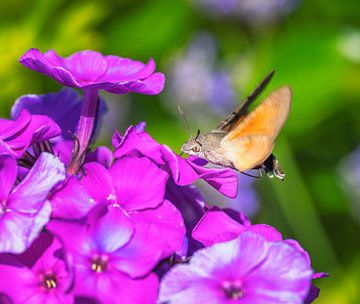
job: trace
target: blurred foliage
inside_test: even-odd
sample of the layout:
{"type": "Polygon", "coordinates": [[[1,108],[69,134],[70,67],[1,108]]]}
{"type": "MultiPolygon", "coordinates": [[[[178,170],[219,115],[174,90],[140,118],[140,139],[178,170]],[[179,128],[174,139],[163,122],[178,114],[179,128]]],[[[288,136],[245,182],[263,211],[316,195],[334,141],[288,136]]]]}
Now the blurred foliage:
{"type": "MultiPolygon", "coordinates": [[[[320,282],[323,291],[318,303],[360,303],[360,280],[359,276],[360,238],[359,224],[352,215],[351,203],[359,208],[360,201],[354,201],[349,188],[345,187],[339,169],[340,162],[360,144],[360,17],[360,1],[316,0],[299,2],[299,6],[287,16],[269,24],[253,26],[235,18],[213,18],[197,8],[193,1],[139,0],[76,1],[64,0],[45,1],[1,0],[0,6],[0,79],[2,88],[0,92],[0,115],[7,116],[14,100],[20,95],[30,93],[43,93],[60,90],[60,85],[52,80],[21,67],[17,60],[28,48],[35,47],[43,51],[54,49],[61,55],[66,56],[77,50],[92,49],[102,52],[146,61],[151,56],[158,63],[158,70],[167,71],[171,58],[186,47],[197,32],[206,31],[214,35],[220,51],[220,58],[231,71],[236,91],[240,99],[245,97],[268,71],[275,67],[276,74],[266,93],[282,84],[291,84],[294,94],[292,111],[287,124],[278,139],[275,152],[287,174],[285,183],[264,178],[258,184],[258,190],[263,202],[257,220],[274,225],[286,236],[298,239],[310,253],[316,270],[329,272],[331,277],[320,282]]],[[[123,131],[127,125],[143,120],[148,122],[148,131],[159,141],[167,144],[177,151],[187,136],[180,120],[171,107],[165,105],[163,96],[139,96],[132,95],[125,99],[117,96],[112,96],[111,107],[121,103],[120,119],[112,118],[115,123],[113,127],[123,131]]],[[[110,144],[109,134],[102,142],[110,144]]],[[[197,121],[191,121],[191,125],[198,128],[197,121]]]]}

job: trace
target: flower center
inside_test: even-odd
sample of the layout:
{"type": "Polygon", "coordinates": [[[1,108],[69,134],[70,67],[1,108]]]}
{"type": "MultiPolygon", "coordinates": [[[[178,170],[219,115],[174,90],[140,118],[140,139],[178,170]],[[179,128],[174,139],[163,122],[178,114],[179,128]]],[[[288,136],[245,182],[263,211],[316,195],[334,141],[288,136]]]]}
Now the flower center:
{"type": "Polygon", "coordinates": [[[47,289],[53,289],[57,287],[57,282],[56,278],[54,274],[45,274],[42,281],[43,288],[44,286],[47,289]]]}
{"type": "Polygon", "coordinates": [[[228,299],[237,300],[243,297],[243,291],[242,291],[240,282],[237,281],[233,282],[229,282],[227,281],[223,283],[222,287],[225,294],[225,295],[228,299]]]}
{"type": "Polygon", "coordinates": [[[11,210],[7,208],[6,205],[6,201],[2,201],[4,202],[0,202],[0,218],[6,213],[10,211],[11,210]]]}
{"type": "Polygon", "coordinates": [[[92,271],[99,273],[104,272],[107,270],[108,266],[108,258],[104,256],[97,256],[92,259],[91,267],[92,271]]]}

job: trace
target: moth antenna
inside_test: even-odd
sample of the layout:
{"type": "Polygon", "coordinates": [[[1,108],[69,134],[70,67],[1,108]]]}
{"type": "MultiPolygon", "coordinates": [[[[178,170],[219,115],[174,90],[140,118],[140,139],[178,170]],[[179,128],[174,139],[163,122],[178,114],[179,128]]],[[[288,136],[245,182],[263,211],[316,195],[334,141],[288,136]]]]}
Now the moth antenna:
{"type": "Polygon", "coordinates": [[[185,116],[184,112],[180,105],[177,105],[179,113],[182,119],[186,129],[189,135],[192,137],[191,131],[187,120],[185,116]]]}

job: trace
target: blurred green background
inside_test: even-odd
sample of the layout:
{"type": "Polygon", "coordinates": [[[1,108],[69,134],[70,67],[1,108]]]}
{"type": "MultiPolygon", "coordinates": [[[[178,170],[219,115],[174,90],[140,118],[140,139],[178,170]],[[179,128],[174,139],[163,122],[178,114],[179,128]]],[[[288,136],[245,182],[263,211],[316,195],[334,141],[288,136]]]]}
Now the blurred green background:
{"type": "Polygon", "coordinates": [[[176,111],[176,103],[181,104],[188,114],[191,128],[205,131],[216,124],[232,105],[243,99],[272,68],[276,69],[275,77],[267,89],[266,94],[281,84],[290,84],[293,89],[293,106],[288,122],[277,140],[275,152],[287,175],[285,182],[263,178],[253,183],[259,198],[259,208],[252,220],[273,225],[288,238],[296,238],[311,253],[314,270],[330,272],[330,278],[318,281],[322,291],[317,303],[360,303],[360,160],[360,151],[356,152],[360,139],[360,1],[314,0],[310,1],[268,0],[245,1],[239,0],[197,0],[187,1],[147,0],[70,1],[62,0],[1,0],[0,5],[0,115],[7,118],[13,101],[21,95],[31,93],[41,94],[58,91],[61,85],[21,66],[17,60],[28,48],[35,47],[44,51],[54,48],[62,57],[82,49],[93,49],[105,53],[145,61],[152,56],[157,63],[157,69],[167,74],[166,90],[160,96],[145,96],[133,95],[119,96],[103,95],[109,102],[110,112],[101,142],[109,145],[114,127],[123,132],[127,126],[145,120],[150,133],[154,138],[178,151],[188,135],[176,111]],[[227,96],[222,96],[225,90],[231,90],[227,96]]]}

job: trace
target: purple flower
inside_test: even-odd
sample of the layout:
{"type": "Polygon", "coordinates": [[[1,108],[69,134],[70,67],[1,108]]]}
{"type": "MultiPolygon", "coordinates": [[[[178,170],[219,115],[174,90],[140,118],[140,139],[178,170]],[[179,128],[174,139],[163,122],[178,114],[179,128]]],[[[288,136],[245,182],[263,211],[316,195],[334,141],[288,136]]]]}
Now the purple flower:
{"type": "Polygon", "coordinates": [[[70,289],[72,282],[72,276],[67,267],[66,263],[62,258],[61,252],[62,247],[59,241],[47,233],[42,233],[34,242],[32,246],[21,256],[0,255],[0,277],[2,278],[0,282],[0,292],[7,295],[16,303],[41,304],[54,303],[72,303],[74,298],[70,289]],[[29,260],[34,260],[29,264],[29,260]]]}
{"type": "MultiPolygon", "coordinates": [[[[232,240],[240,236],[245,232],[249,232],[260,235],[268,241],[271,242],[279,242],[288,244],[295,248],[300,254],[302,254],[309,268],[311,267],[311,261],[309,255],[296,240],[283,240],[281,235],[274,227],[264,224],[258,224],[252,225],[245,215],[234,211],[230,209],[226,209],[222,210],[218,207],[214,207],[207,211],[193,231],[191,236],[206,246],[209,246],[220,242],[224,242],[232,240]]],[[[319,290],[316,286],[312,285],[308,295],[306,299],[306,303],[311,303],[319,294],[319,290]]],[[[312,279],[327,277],[328,273],[314,273],[312,279]]]]}
{"type": "Polygon", "coordinates": [[[210,15],[217,17],[223,17],[228,16],[239,17],[246,22],[252,25],[265,25],[277,20],[293,11],[299,4],[300,0],[227,0],[196,0],[195,3],[201,9],[210,15]]]}
{"type": "Polygon", "coordinates": [[[310,289],[312,276],[312,270],[303,254],[289,244],[281,242],[270,242],[258,234],[250,232],[245,232],[235,239],[227,242],[215,244],[210,247],[199,250],[193,256],[189,264],[176,265],[163,278],[160,290],[160,302],[165,302],[173,304],[210,303],[254,303],[268,304],[279,303],[294,304],[303,303],[310,289]]]}
{"type": "Polygon", "coordinates": [[[43,152],[33,167],[23,180],[18,185],[14,187],[17,175],[17,169],[16,160],[10,155],[5,152],[1,151],[0,158],[0,252],[5,252],[20,253],[27,249],[39,234],[43,226],[48,222],[51,211],[51,207],[50,203],[47,199],[49,192],[57,183],[65,178],[65,172],[64,165],[56,158],[53,155],[43,152]]]}
{"type": "Polygon", "coordinates": [[[53,78],[66,86],[82,88],[83,89],[103,89],[112,93],[119,94],[123,94],[133,92],[144,94],[157,94],[161,92],[164,86],[165,78],[162,73],[154,73],[155,69],[155,63],[151,58],[147,64],[129,59],[115,56],[104,56],[100,53],[94,51],[88,50],[77,52],[68,57],[61,57],[52,50],[42,53],[37,49],[29,49],[19,60],[24,66],[53,78]]]}
{"type": "Polygon", "coordinates": [[[147,158],[138,156],[124,156],[114,162],[109,170],[96,163],[91,163],[85,164],[85,175],[82,179],[81,182],[92,198],[99,204],[103,204],[111,208],[115,207],[119,207],[131,217],[135,221],[150,223],[162,236],[161,240],[164,247],[164,257],[180,249],[183,243],[185,229],[180,212],[169,201],[164,200],[165,188],[168,178],[168,173],[157,166],[154,162],[147,158]]]}
{"type": "Polygon", "coordinates": [[[16,120],[0,119],[0,141],[4,142],[12,152],[16,158],[20,158],[27,149],[34,144],[53,138],[61,134],[61,128],[50,118],[43,115],[30,115],[28,111],[22,110],[16,118],[16,120]]]}
{"type": "Polygon", "coordinates": [[[237,103],[234,89],[231,80],[230,71],[225,67],[223,62],[217,62],[218,49],[214,37],[210,34],[205,32],[197,34],[190,44],[185,53],[179,56],[172,62],[171,69],[169,74],[168,89],[165,102],[173,107],[176,104],[180,104],[185,107],[185,112],[189,115],[195,115],[201,112],[202,116],[208,118],[207,114],[218,114],[223,115],[228,112],[233,110],[237,103]],[[208,108],[211,112],[203,114],[208,108]],[[205,107],[207,105],[211,107],[205,107]]]}
{"type": "Polygon", "coordinates": [[[52,221],[47,227],[62,239],[69,259],[74,267],[75,277],[74,292],[77,296],[94,298],[104,303],[155,303],[158,290],[158,280],[156,276],[150,273],[153,268],[159,261],[162,255],[158,231],[154,230],[151,225],[144,223],[133,223],[120,208],[112,208],[95,210],[90,215],[86,224],[82,224],[57,221],[52,221]]]}
{"type": "Polygon", "coordinates": [[[268,241],[278,241],[282,240],[281,234],[274,228],[265,224],[260,224],[252,225],[245,215],[234,211],[230,209],[225,209],[223,210],[217,207],[213,207],[206,212],[192,232],[192,237],[200,242],[205,246],[209,246],[219,242],[225,242],[236,238],[244,232],[249,231],[259,234],[268,241]]]}
{"type": "MultiPolygon", "coordinates": [[[[25,108],[30,114],[40,114],[48,117],[54,121],[60,126],[62,131],[61,136],[63,140],[71,140],[77,130],[77,126],[79,121],[83,99],[76,90],[69,88],[62,88],[59,92],[40,95],[30,94],[19,97],[15,102],[11,110],[11,116],[13,119],[17,119],[25,108]]],[[[99,105],[99,110],[97,114],[98,116],[96,120],[95,133],[98,133],[103,115],[106,113],[107,109],[104,100],[101,99],[99,105]]]]}
{"type": "Polygon", "coordinates": [[[207,207],[206,203],[200,192],[196,187],[192,185],[184,186],[179,186],[175,184],[171,179],[167,184],[165,197],[175,205],[180,211],[183,217],[186,228],[186,238],[182,252],[179,252],[178,254],[180,258],[184,258],[189,255],[190,255],[196,250],[203,247],[201,243],[192,237],[191,236],[192,231],[203,216],[207,207]]]}
{"type": "MultiPolygon", "coordinates": [[[[105,146],[98,146],[95,150],[91,151],[87,151],[85,156],[84,163],[93,162],[97,162],[103,165],[104,167],[109,168],[113,162],[113,154],[111,150],[105,146]]],[[[54,154],[58,156],[65,165],[69,165],[71,163],[73,148],[73,141],[67,140],[63,141],[56,142],[53,146],[54,154]]]]}
{"type": "Polygon", "coordinates": [[[224,169],[206,168],[199,164],[198,159],[191,158],[185,159],[181,157],[171,150],[168,146],[159,144],[147,133],[142,129],[136,127],[130,126],[123,137],[117,131],[114,135],[113,140],[113,144],[115,148],[114,157],[118,158],[124,155],[135,154],[139,154],[149,158],[161,168],[165,168],[171,175],[174,182],[178,185],[183,186],[188,185],[201,178],[223,194],[232,198],[236,196],[237,192],[237,175],[230,169],[224,169]]]}
{"type": "Polygon", "coordinates": [[[82,51],[75,53],[68,57],[64,58],[57,55],[55,51],[50,51],[43,53],[36,49],[30,49],[20,58],[20,62],[27,67],[53,78],[67,86],[81,88],[84,93],[84,100],[82,104],[81,113],[76,134],[77,141],[72,158],[67,170],[68,173],[74,175],[78,174],[93,136],[99,109],[98,100],[98,91],[101,89],[117,94],[126,94],[132,92],[151,95],[158,94],[164,89],[165,77],[162,73],[154,73],[155,69],[155,63],[151,58],[146,65],[141,62],[115,56],[104,56],[97,52],[89,50],[82,51]]]}

